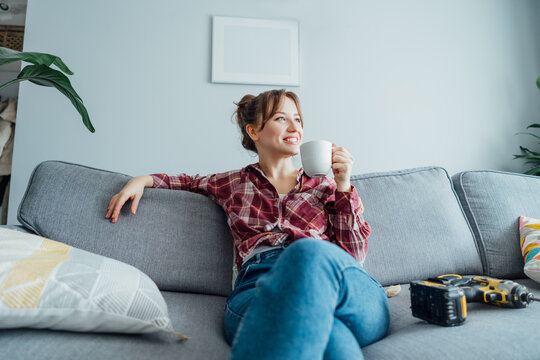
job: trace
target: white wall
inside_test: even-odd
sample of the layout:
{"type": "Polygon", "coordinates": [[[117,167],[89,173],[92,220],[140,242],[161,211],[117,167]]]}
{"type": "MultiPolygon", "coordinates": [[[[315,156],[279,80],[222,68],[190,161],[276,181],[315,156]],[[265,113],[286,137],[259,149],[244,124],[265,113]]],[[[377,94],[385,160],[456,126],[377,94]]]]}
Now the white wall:
{"type": "Polygon", "coordinates": [[[241,148],[239,133],[231,118],[235,102],[247,93],[257,94],[270,88],[266,86],[211,84],[211,15],[295,19],[300,22],[300,65],[301,87],[289,87],[299,95],[303,106],[306,139],[326,138],[346,147],[356,158],[354,173],[391,170],[430,165],[442,165],[452,174],[462,170],[483,168],[522,171],[525,167],[511,156],[519,151],[519,144],[530,144],[531,138],[513,135],[538,119],[540,112],[540,95],[534,84],[540,70],[539,1],[484,0],[468,1],[396,0],[376,1],[272,0],[191,1],[157,0],[151,2],[139,0],[118,1],[29,0],[26,25],[25,50],[48,52],[61,56],[74,72],[72,83],[84,100],[96,129],[94,135],[88,132],[68,100],[54,90],[27,83],[21,83],[8,223],[16,223],[16,211],[32,170],[41,160],[58,159],[134,175],[156,172],[206,174],[238,168],[257,160],[241,148]]]}

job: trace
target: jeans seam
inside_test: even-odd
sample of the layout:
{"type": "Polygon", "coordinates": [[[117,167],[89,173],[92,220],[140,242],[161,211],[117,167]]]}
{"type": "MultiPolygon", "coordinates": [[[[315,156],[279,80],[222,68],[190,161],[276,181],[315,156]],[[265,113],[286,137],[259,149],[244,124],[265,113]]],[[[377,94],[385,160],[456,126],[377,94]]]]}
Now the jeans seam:
{"type": "Polygon", "coordinates": [[[240,318],[241,319],[245,318],[242,316],[244,315],[242,315],[237,312],[233,310],[229,304],[226,304],[226,310],[233,314],[234,315],[240,318]]]}
{"type": "Polygon", "coordinates": [[[250,264],[244,269],[242,269],[243,272],[241,277],[240,278],[238,284],[237,282],[237,286],[239,286],[243,283],[248,272],[250,267],[253,265],[251,264],[250,264]]]}
{"type": "Polygon", "coordinates": [[[362,267],[360,266],[350,265],[346,265],[341,269],[339,270],[342,272],[346,271],[344,270],[354,269],[358,270],[364,273],[370,277],[371,278],[372,278],[370,274],[362,267]]]}
{"type": "MultiPolygon", "coordinates": [[[[344,272],[351,269],[355,269],[365,274],[372,283],[376,285],[383,291],[385,291],[381,284],[377,281],[362,267],[351,265],[347,265],[340,269],[339,276],[340,276],[339,281],[340,288],[338,297],[339,301],[336,307],[340,306],[342,301],[344,285],[343,283],[344,279],[344,272]]],[[[335,317],[344,323],[344,325],[350,328],[347,324],[347,321],[334,313],[335,317]]],[[[362,347],[358,339],[355,334],[355,338],[357,342],[359,347],[362,348],[362,347]]]]}
{"type": "Polygon", "coordinates": [[[340,286],[339,292],[340,291],[339,297],[341,298],[342,295],[341,292],[343,288],[343,283],[344,275],[343,275],[345,271],[350,269],[354,269],[358,270],[366,275],[373,284],[376,285],[384,291],[384,289],[381,284],[377,281],[368,273],[362,267],[358,267],[353,265],[347,265],[340,269],[339,276],[340,276],[339,280],[340,286]]]}
{"type": "Polygon", "coordinates": [[[352,330],[350,326],[348,324],[346,320],[341,318],[341,317],[335,314],[334,313],[334,317],[339,320],[350,330],[353,335],[354,339],[355,339],[358,346],[361,350],[362,347],[356,335],[352,330]]]}
{"type": "Polygon", "coordinates": [[[347,270],[351,269],[355,269],[360,271],[366,274],[365,270],[357,266],[351,265],[346,265],[342,268],[340,268],[340,282],[342,282],[343,278],[343,273],[347,270]]]}

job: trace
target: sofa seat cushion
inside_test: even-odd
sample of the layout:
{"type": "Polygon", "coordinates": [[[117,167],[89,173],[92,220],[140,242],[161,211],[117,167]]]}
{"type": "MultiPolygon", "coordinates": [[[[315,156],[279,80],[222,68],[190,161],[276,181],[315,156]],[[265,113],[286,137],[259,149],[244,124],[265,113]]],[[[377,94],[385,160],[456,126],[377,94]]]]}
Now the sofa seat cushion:
{"type": "Polygon", "coordinates": [[[105,217],[111,197],[119,192],[131,177],[126,175],[58,161],[46,161],[37,166],[31,176],[28,187],[19,208],[18,219],[25,227],[42,236],[69,244],[78,248],[116,259],[136,267],[149,276],[162,290],[204,293],[227,296],[231,290],[232,268],[232,243],[229,230],[223,210],[207,197],[189,192],[146,188],[135,216],[130,213],[131,200],[127,202],[122,209],[118,222],[114,224],[105,217]]]}
{"type": "Polygon", "coordinates": [[[385,286],[401,283],[445,273],[473,274],[482,272],[482,265],[474,238],[446,171],[438,166],[352,176],[351,181],[356,188],[365,207],[364,218],[370,224],[372,231],[368,241],[368,253],[364,264],[367,271],[385,286]]]}
{"type": "Polygon", "coordinates": [[[88,359],[146,360],[150,359],[169,360],[198,360],[202,359],[215,360],[224,360],[230,357],[230,348],[225,340],[223,328],[223,316],[226,298],[218,296],[171,292],[162,291],[162,294],[168,306],[173,327],[186,329],[185,334],[191,338],[180,342],[176,336],[166,333],[158,333],[134,335],[122,334],[94,333],[78,333],[48,330],[18,329],[0,330],[0,359],[30,359],[34,358],[59,360],[88,359]]]}
{"type": "Polygon", "coordinates": [[[499,171],[484,170],[486,171],[468,171],[457,174],[452,177],[456,189],[482,252],[485,271],[486,275],[499,278],[523,278],[523,259],[520,246],[519,225],[519,217],[523,216],[540,219],[540,177],[499,171]]]}
{"type": "MultiPolygon", "coordinates": [[[[540,316],[540,303],[531,303],[528,308],[518,309],[500,308],[493,305],[476,303],[467,304],[468,314],[467,319],[462,326],[450,327],[444,327],[431,324],[412,316],[410,308],[410,299],[409,284],[402,284],[402,291],[396,296],[389,299],[392,314],[390,331],[387,337],[362,349],[366,359],[373,359],[382,360],[391,359],[416,360],[420,358],[445,360],[464,359],[537,359],[538,355],[534,350],[538,342],[537,333],[540,316]]],[[[519,279],[515,281],[525,286],[538,297],[540,293],[540,284],[528,279],[519,279]]]]}

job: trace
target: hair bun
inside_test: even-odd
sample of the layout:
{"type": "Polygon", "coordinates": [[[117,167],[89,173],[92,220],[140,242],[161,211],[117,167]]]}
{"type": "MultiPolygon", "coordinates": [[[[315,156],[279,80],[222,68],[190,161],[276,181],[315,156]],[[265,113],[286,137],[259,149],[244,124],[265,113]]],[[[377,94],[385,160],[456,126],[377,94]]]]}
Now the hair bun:
{"type": "Polygon", "coordinates": [[[250,94],[246,94],[248,95],[243,96],[241,100],[236,104],[238,107],[239,108],[244,108],[255,96],[250,94]]]}

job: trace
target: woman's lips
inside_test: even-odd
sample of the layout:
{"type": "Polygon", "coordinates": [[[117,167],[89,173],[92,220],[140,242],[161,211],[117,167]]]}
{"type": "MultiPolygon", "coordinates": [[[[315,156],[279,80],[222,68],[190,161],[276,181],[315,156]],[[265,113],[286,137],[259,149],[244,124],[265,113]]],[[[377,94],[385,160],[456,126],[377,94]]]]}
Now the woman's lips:
{"type": "Polygon", "coordinates": [[[284,139],[284,142],[291,144],[296,145],[299,143],[299,138],[297,137],[288,137],[284,139]]]}

